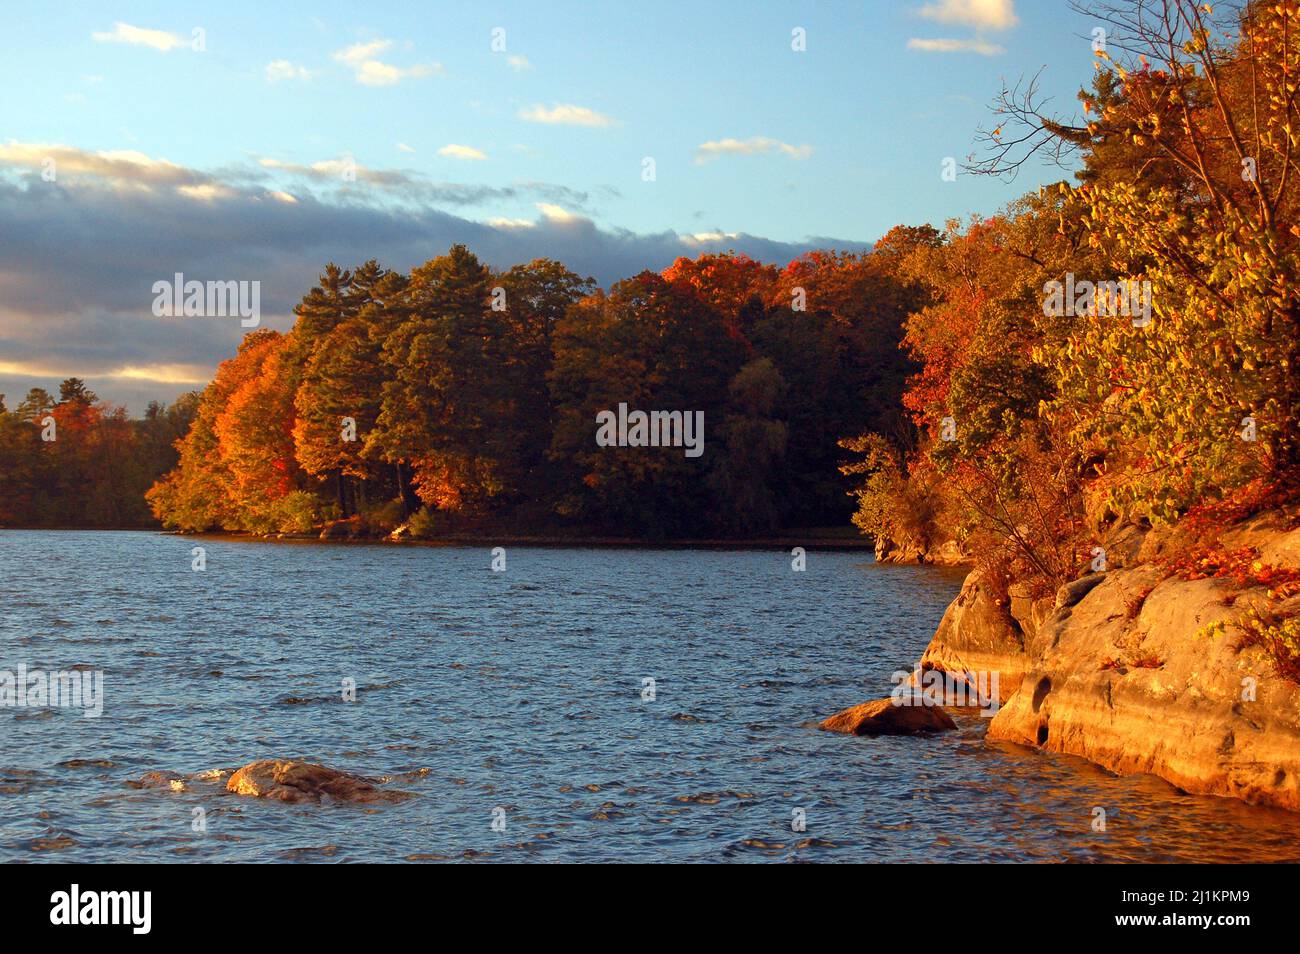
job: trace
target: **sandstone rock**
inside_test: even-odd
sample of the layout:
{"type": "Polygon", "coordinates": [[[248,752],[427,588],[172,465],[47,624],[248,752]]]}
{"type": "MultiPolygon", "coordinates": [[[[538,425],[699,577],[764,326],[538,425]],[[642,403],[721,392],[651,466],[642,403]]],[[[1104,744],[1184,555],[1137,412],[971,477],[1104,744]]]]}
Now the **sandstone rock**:
{"type": "Polygon", "coordinates": [[[1103,581],[1106,577],[1105,573],[1092,573],[1064,585],[1058,590],[1055,601],[1055,609],[1059,609],[1073,607],[1089,593],[1092,589],[1103,581]]]}
{"type": "MultiPolygon", "coordinates": [[[[1242,589],[1223,579],[1184,580],[1169,576],[1161,561],[1199,545],[1216,544],[1229,551],[1253,547],[1267,565],[1300,568],[1300,531],[1285,514],[1259,514],[1205,540],[1187,526],[1118,529],[1106,543],[1109,572],[1088,575],[1063,587],[1055,597],[1037,598],[1022,585],[1009,586],[1009,615],[974,571],[946,613],[919,666],[954,673],[999,670],[1003,705],[990,724],[988,737],[1081,756],[1116,772],[1156,774],[1189,792],[1237,797],[1252,802],[1300,811],[1300,687],[1278,676],[1268,656],[1259,648],[1245,647],[1234,621],[1266,600],[1264,588],[1242,589]]],[[[1300,611],[1300,596],[1271,607],[1284,615],[1300,611]]]]}
{"type": "Polygon", "coordinates": [[[914,543],[895,541],[878,535],[875,539],[875,558],[877,563],[919,563],[924,552],[922,548],[914,543]]]}
{"type": "MultiPolygon", "coordinates": [[[[920,660],[920,668],[959,673],[998,672],[999,700],[1001,702],[1017,689],[1028,666],[1025,629],[1007,607],[1000,604],[978,571],[973,571],[967,578],[957,599],[949,606],[934,637],[920,660]]],[[[1028,621],[1038,612],[1026,597],[1023,607],[1028,621]]]]}
{"type": "Polygon", "coordinates": [[[1150,527],[1131,523],[1123,523],[1111,529],[1103,543],[1109,569],[1121,569],[1138,563],[1142,545],[1150,531],[1150,527]]]}
{"type": "Polygon", "coordinates": [[[876,561],[880,563],[903,564],[928,564],[948,566],[970,563],[970,557],[954,539],[932,545],[927,541],[910,538],[898,541],[878,536],[874,540],[876,561]]]}
{"type": "Polygon", "coordinates": [[[857,735],[899,735],[935,732],[957,728],[952,719],[941,707],[928,705],[896,705],[891,697],[861,704],[842,711],[826,719],[819,725],[819,729],[857,735]]]}
{"type": "Polygon", "coordinates": [[[1102,575],[1068,612],[1055,613],[1045,624],[1042,639],[1035,644],[1024,681],[991,722],[987,736],[1080,756],[1119,773],[1153,773],[1192,793],[1223,795],[1300,811],[1300,688],[1279,678],[1262,650],[1242,647],[1240,635],[1231,625],[1254,601],[1254,591],[1238,594],[1225,580],[1165,578],[1160,567],[1138,566],[1102,575]],[[1226,631],[1214,634],[1206,626],[1221,620],[1226,631]],[[1135,596],[1149,591],[1134,617],[1135,596]],[[1243,689],[1253,684],[1254,699],[1243,689]]]}
{"type": "Polygon", "coordinates": [[[1035,595],[1025,583],[1013,583],[1008,587],[1009,607],[1010,615],[1020,630],[1023,643],[1028,644],[1035,640],[1043,624],[1054,609],[1054,597],[1047,595],[1035,595]]]}
{"type": "Polygon", "coordinates": [[[411,797],[411,793],[378,789],[372,780],[332,769],[322,765],[300,761],[267,759],[252,762],[236,771],[227,782],[226,789],[235,794],[277,799],[285,802],[320,801],[324,798],[356,803],[395,802],[411,797]]]}

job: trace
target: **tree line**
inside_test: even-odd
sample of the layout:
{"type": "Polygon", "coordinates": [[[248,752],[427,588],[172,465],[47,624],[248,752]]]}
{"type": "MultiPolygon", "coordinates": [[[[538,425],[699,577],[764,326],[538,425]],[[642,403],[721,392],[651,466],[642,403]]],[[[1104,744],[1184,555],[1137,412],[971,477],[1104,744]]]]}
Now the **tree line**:
{"type": "Polygon", "coordinates": [[[105,404],[75,376],[61,382],[57,399],[43,388],[33,388],[11,411],[0,394],[0,526],[113,528],[157,526],[144,495],[151,485],[178,462],[177,441],[187,433],[200,401],[198,393],[185,394],[170,406],[151,401],[141,419],[130,419],[123,408],[105,404]]]}
{"type": "Polygon", "coordinates": [[[941,239],[929,226],[894,229],[869,253],[814,252],[780,268],[736,254],[681,258],[661,273],[647,271],[603,289],[551,259],[494,271],[461,244],[404,274],[371,260],[349,269],[330,264],[297,306],[293,330],[251,332],[203,392],[175,468],[147,493],[155,515],[169,528],[299,534],[348,520],[347,533],[374,535],[400,527],[417,536],[492,530],[591,533],[650,538],[744,537],[795,527],[844,526],[852,510],[851,479],[840,472],[843,435],[906,428],[899,399],[913,365],[899,347],[905,317],[925,302],[923,289],[899,271],[898,262],[941,239]],[[601,447],[596,440],[596,416],[621,404],[637,409],[704,413],[704,454],[694,458],[668,447],[601,447]]]}

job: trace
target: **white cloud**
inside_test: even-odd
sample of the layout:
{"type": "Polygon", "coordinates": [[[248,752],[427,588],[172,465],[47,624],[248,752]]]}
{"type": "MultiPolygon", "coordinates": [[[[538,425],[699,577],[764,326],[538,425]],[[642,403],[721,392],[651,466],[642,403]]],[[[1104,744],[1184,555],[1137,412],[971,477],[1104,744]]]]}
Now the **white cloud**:
{"type": "Polygon", "coordinates": [[[396,142],[396,147],[398,151],[409,153],[413,153],[417,150],[403,142],[396,142]]]}
{"type": "Polygon", "coordinates": [[[261,158],[258,163],[263,167],[316,178],[340,177],[346,172],[354,172],[359,178],[363,178],[371,171],[349,159],[331,159],[318,161],[309,165],[304,165],[284,162],[273,158],[261,158]]]}
{"type": "Polygon", "coordinates": [[[155,186],[195,186],[207,181],[207,177],[164,159],[155,159],[137,151],[121,150],[91,152],[59,144],[25,143],[10,140],[0,147],[0,164],[43,171],[49,162],[58,176],[89,176],[120,188],[150,189],[155,186]]]}
{"type": "Polygon", "coordinates": [[[270,62],[265,68],[265,76],[267,81],[273,83],[292,79],[305,80],[310,78],[311,72],[303,66],[295,64],[287,60],[281,59],[270,62]]]}
{"type": "Polygon", "coordinates": [[[489,219],[487,224],[493,228],[506,229],[518,229],[531,228],[535,227],[535,223],[528,220],[496,217],[489,219]]]}
{"type": "Polygon", "coordinates": [[[615,120],[586,107],[569,104],[558,104],[549,109],[541,105],[537,105],[519,112],[520,118],[532,122],[547,124],[574,125],[592,127],[605,127],[615,125],[615,120]]]}
{"type": "Polygon", "coordinates": [[[558,205],[552,203],[538,202],[536,206],[545,220],[553,224],[572,223],[587,221],[584,217],[571,212],[558,205]]]}
{"type": "Polygon", "coordinates": [[[711,231],[680,235],[680,242],[692,246],[715,243],[730,240],[734,240],[740,237],[740,233],[736,232],[711,231]]]}
{"type": "Polygon", "coordinates": [[[369,42],[355,44],[334,53],[333,58],[351,69],[357,82],[363,85],[376,86],[394,85],[403,79],[423,77],[442,72],[442,65],[437,63],[423,64],[403,68],[381,61],[376,57],[392,48],[392,40],[377,39],[369,42]]]}
{"type": "MultiPolygon", "coordinates": [[[[189,364],[149,364],[145,365],[124,365],[114,368],[96,372],[95,377],[128,380],[138,380],[181,385],[204,385],[212,378],[212,369],[203,365],[189,364]]],[[[85,369],[69,365],[49,365],[40,363],[0,362],[0,374],[28,377],[60,378],[85,373],[85,369]]]]}
{"type": "Polygon", "coordinates": [[[1004,30],[1014,26],[1019,22],[1014,10],[1014,0],[936,0],[917,10],[919,16],[942,23],[963,24],[985,29],[1004,30]]]}
{"type": "Polygon", "coordinates": [[[517,72],[531,70],[533,66],[526,56],[515,54],[507,57],[507,63],[510,68],[517,72]]]}
{"type": "Polygon", "coordinates": [[[125,365],[107,373],[104,377],[182,385],[205,385],[211,378],[211,370],[201,365],[181,364],[150,364],[146,365],[125,365]]]}
{"type": "Polygon", "coordinates": [[[147,46],[163,52],[189,46],[190,41],[174,34],[158,30],[137,27],[119,21],[115,23],[113,32],[92,32],[92,38],[97,42],[120,43],[147,46]]]}
{"type": "Polygon", "coordinates": [[[489,157],[480,150],[472,147],[453,143],[441,148],[436,152],[440,155],[461,160],[485,160],[489,157]]]}
{"type": "Polygon", "coordinates": [[[366,43],[359,43],[335,52],[334,59],[347,65],[355,67],[368,60],[375,58],[392,47],[392,40],[377,39],[366,43]]]}
{"type": "Polygon", "coordinates": [[[706,142],[697,147],[695,160],[696,164],[704,164],[726,155],[757,155],[778,152],[797,160],[806,159],[812,155],[813,149],[808,145],[797,146],[767,137],[756,136],[745,140],[730,138],[706,142]]]}
{"type": "Polygon", "coordinates": [[[1005,52],[1003,47],[978,38],[966,39],[958,39],[944,38],[933,39],[911,38],[907,44],[907,48],[927,52],[951,53],[958,52],[971,52],[986,56],[996,56],[1005,52]]]}
{"type": "Polygon", "coordinates": [[[969,38],[911,38],[907,44],[907,48],[925,52],[948,53],[975,53],[985,56],[996,56],[1006,52],[1002,46],[984,39],[981,33],[986,30],[1002,31],[1017,26],[1018,20],[1014,8],[1014,0],[934,0],[915,11],[919,16],[939,23],[967,25],[975,28],[976,36],[969,38]]]}
{"type": "Polygon", "coordinates": [[[208,182],[200,184],[179,186],[177,192],[196,201],[211,202],[217,199],[225,199],[233,197],[235,193],[233,189],[218,183],[208,182]]]}

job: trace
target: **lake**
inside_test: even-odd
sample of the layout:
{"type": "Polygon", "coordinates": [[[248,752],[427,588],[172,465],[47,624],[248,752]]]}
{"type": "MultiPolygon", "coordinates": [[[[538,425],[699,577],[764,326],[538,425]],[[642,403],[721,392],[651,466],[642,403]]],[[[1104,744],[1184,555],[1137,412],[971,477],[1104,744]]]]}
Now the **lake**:
{"type": "Polygon", "coordinates": [[[962,582],[959,570],[875,564],[869,552],[808,551],[806,572],[792,572],[789,551],[506,547],[506,570],[493,573],[491,548],[265,542],[133,532],[0,531],[0,669],[102,671],[103,715],[47,706],[0,708],[0,860],[7,861],[863,861],[1256,861],[1300,859],[1294,814],[1184,793],[1153,777],[1117,777],[1081,760],[984,741],[984,719],[959,714],[959,731],[928,738],[856,738],[819,732],[814,723],[846,706],[889,694],[891,672],[913,666],[962,582]],[[184,791],[130,785],[149,772],[196,773],[270,757],[302,758],[380,778],[416,796],[396,805],[288,804],[227,794],[220,783],[191,782],[184,791]],[[194,546],[206,549],[206,570],[191,569],[194,546]],[[1091,828],[1096,807],[1106,810],[1106,832],[1091,828]],[[344,701],[343,680],[355,680],[356,700],[344,701]],[[791,831],[797,809],[807,831],[791,831]]]}

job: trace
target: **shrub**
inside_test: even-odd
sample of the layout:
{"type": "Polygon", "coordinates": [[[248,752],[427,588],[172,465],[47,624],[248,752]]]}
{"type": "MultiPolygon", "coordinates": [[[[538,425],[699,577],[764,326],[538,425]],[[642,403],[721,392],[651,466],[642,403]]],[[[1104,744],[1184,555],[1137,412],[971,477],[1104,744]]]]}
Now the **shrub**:
{"type": "Polygon", "coordinates": [[[1300,617],[1294,616],[1283,618],[1264,612],[1253,610],[1238,624],[1244,634],[1243,645],[1262,647],[1271,659],[1278,675],[1294,683],[1300,683],[1300,617]]]}
{"type": "Polygon", "coordinates": [[[413,539],[422,540],[432,539],[437,536],[440,531],[435,511],[425,506],[410,517],[407,523],[407,527],[413,539]]]}

